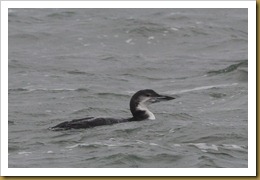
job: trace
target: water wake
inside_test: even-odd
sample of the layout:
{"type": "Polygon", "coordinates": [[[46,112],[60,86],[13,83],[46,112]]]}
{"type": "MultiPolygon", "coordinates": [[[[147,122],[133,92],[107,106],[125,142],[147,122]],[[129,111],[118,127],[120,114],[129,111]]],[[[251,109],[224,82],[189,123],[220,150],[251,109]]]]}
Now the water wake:
{"type": "Polygon", "coordinates": [[[165,93],[169,94],[181,94],[183,93],[196,91],[205,90],[215,88],[224,87],[235,86],[239,84],[237,83],[234,83],[230,84],[224,84],[214,85],[206,86],[196,87],[191,89],[187,89],[176,91],[169,91],[165,93]]]}

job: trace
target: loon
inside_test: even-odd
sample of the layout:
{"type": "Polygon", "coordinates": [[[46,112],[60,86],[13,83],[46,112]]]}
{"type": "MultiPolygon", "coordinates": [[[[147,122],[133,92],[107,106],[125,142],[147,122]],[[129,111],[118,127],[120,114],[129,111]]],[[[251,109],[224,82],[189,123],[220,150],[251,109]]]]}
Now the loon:
{"type": "Polygon", "coordinates": [[[63,122],[55,126],[50,128],[52,130],[63,130],[76,129],[91,128],[97,126],[105,125],[109,125],[119,123],[136,121],[149,120],[155,120],[155,116],[154,115],[147,107],[148,105],[162,101],[167,101],[175,99],[175,97],[166,96],[164,95],[160,95],[153,90],[149,89],[144,89],[146,90],[141,90],[135,93],[132,97],[130,101],[130,109],[133,116],[134,117],[128,118],[124,118],[118,119],[114,118],[96,117],[98,118],[92,117],[88,117],[79,119],[75,119],[70,121],[63,122]]]}

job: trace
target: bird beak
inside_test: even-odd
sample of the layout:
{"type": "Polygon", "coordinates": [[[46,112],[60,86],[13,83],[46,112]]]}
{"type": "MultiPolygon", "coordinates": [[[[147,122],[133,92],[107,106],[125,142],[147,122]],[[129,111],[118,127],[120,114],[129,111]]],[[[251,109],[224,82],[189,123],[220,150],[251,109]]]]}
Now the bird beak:
{"type": "Polygon", "coordinates": [[[167,96],[163,95],[159,95],[155,97],[153,97],[150,101],[153,103],[155,103],[163,101],[167,101],[175,99],[175,97],[167,96]]]}
{"type": "Polygon", "coordinates": [[[160,101],[167,101],[175,99],[175,97],[168,96],[162,95],[158,95],[160,96],[156,98],[160,101]]]}

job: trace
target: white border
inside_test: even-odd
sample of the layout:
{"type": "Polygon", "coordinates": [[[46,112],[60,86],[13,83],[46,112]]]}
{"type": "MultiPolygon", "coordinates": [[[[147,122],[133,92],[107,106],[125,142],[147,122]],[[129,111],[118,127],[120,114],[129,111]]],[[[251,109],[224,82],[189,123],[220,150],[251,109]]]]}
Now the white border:
{"type": "Polygon", "coordinates": [[[256,2],[254,1],[2,1],[1,4],[1,144],[1,175],[4,176],[255,176],[256,174],[256,2]],[[248,161],[248,168],[187,168],[189,169],[181,168],[175,169],[173,168],[161,169],[153,168],[137,168],[133,169],[129,168],[125,168],[121,169],[117,168],[104,168],[100,169],[96,168],[90,168],[86,169],[82,168],[8,168],[8,84],[8,8],[248,8],[248,23],[249,27],[248,36],[248,63],[249,87],[248,94],[249,98],[248,121],[248,138],[249,136],[248,147],[249,152],[248,161]]]}

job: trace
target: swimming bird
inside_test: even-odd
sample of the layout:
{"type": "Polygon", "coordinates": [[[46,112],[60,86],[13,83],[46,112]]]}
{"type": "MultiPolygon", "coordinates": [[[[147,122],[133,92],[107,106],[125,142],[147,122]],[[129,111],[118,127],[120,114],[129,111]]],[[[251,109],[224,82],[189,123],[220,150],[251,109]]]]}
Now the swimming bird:
{"type": "Polygon", "coordinates": [[[109,125],[117,123],[130,122],[135,121],[150,120],[154,120],[155,118],[154,114],[147,108],[148,105],[159,102],[163,101],[167,101],[175,99],[175,98],[170,96],[160,95],[153,90],[149,89],[144,89],[146,90],[141,90],[135,93],[132,97],[130,101],[130,109],[133,117],[127,118],[122,118],[120,119],[114,118],[96,117],[98,118],[92,117],[88,117],[79,119],[75,119],[70,121],[63,122],[49,129],[56,130],[63,130],[74,129],[91,128],[97,126],[105,125],[109,125]]]}

